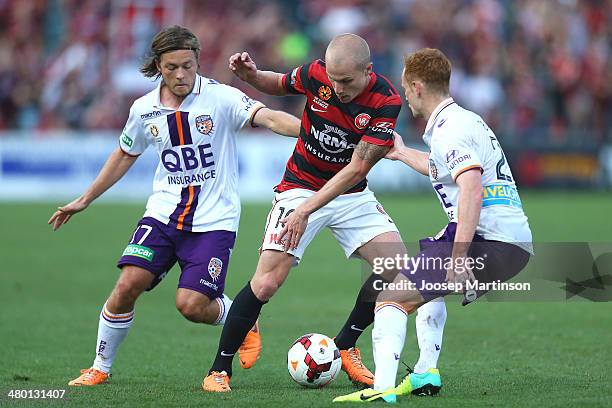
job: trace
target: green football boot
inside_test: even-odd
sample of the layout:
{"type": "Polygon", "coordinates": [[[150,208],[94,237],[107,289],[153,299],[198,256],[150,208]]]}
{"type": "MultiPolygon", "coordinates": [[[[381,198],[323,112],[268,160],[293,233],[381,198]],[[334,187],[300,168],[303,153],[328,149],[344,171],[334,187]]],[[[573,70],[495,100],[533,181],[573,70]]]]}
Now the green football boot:
{"type": "Polygon", "coordinates": [[[337,397],[333,399],[333,403],[340,402],[355,402],[360,403],[377,401],[395,404],[397,399],[396,400],[395,387],[383,392],[374,390],[370,388],[365,389],[349,394],[337,397]]]}
{"type": "Polygon", "coordinates": [[[395,389],[395,395],[407,395],[411,394],[419,396],[433,396],[439,393],[442,386],[441,378],[438,369],[434,368],[427,369],[427,372],[419,374],[415,373],[408,367],[408,373],[406,376],[395,389]]]}

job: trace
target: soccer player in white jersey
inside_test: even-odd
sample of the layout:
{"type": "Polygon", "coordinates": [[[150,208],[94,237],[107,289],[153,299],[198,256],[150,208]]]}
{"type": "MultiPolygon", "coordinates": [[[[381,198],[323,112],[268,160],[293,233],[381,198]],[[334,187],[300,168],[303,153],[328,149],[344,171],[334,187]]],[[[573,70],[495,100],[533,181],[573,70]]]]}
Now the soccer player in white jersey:
{"type": "MultiPolygon", "coordinates": [[[[300,127],[300,120],[286,113],[268,109],[236,89],[198,75],[200,44],[194,34],[186,28],[173,26],[159,32],[152,40],[150,57],[140,69],[144,76],[162,78],[156,89],[137,99],[131,107],[127,123],[119,139],[119,146],[111,155],[93,183],[83,195],[57,210],[49,221],[55,231],[75,214],[87,208],[92,202],[120,179],[148,146],[154,146],[160,158],[144,217],[139,221],[118,263],[122,273],[100,313],[95,359],[91,368],[82,371],[81,375],[68,385],[96,385],[107,381],[114,358],[133,321],[135,301],[144,291],[153,289],[178,260],[181,270],[176,297],[176,307],[184,317],[193,322],[217,325],[224,323],[232,301],[223,293],[229,260],[239,222],[240,204],[237,188],[238,162],[236,147],[238,133],[244,126],[262,126],[282,135],[297,137],[300,127]]],[[[256,327],[244,341],[240,352],[258,355],[262,345],[256,327]]]]}
{"type": "Polygon", "coordinates": [[[394,147],[386,158],[400,161],[424,175],[428,175],[449,222],[436,237],[421,240],[421,252],[394,278],[395,287],[388,286],[379,296],[376,307],[374,327],[372,332],[374,356],[376,366],[374,388],[336,398],[334,402],[371,401],[382,399],[388,402],[395,401],[397,395],[409,394],[414,388],[429,382],[428,377],[437,376],[437,369],[411,373],[395,388],[395,381],[399,359],[404,344],[407,316],[423,304],[456,291],[464,292],[464,305],[487,293],[487,283],[509,280],[521,271],[527,263],[532,252],[532,236],[510,168],[496,136],[479,116],[458,106],[449,95],[451,63],[442,52],[436,49],[422,49],[406,57],[402,80],[405,96],[413,115],[428,120],[423,139],[430,148],[430,153],[405,147],[397,134],[394,147]]]}

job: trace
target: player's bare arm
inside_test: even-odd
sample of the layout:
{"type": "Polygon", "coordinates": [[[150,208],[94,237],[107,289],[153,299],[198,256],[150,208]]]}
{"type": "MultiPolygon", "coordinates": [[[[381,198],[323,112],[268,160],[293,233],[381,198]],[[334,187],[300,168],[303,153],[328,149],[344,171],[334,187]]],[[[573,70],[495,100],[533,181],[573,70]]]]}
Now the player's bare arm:
{"type": "Polygon", "coordinates": [[[351,162],[326,183],[318,192],[306,200],[299,206],[287,217],[283,219],[284,227],[279,236],[279,241],[284,241],[286,250],[297,248],[302,235],[307,225],[309,215],[326,205],[334,199],[348,190],[366,177],[372,167],[387,154],[390,148],[387,146],[381,146],[366,142],[360,141],[355,148],[351,160],[351,162]]]}
{"type": "Polygon", "coordinates": [[[301,121],[296,117],[283,111],[273,110],[264,107],[258,110],[255,114],[253,121],[253,125],[264,127],[278,134],[295,138],[299,137],[301,125],[301,121]]]}
{"type": "Polygon", "coordinates": [[[229,68],[237,77],[253,86],[260,91],[267,94],[280,96],[286,94],[286,93],[282,85],[282,80],[283,74],[270,71],[264,71],[258,70],[255,63],[247,52],[233,54],[229,59],[229,68]]]}
{"type": "Polygon", "coordinates": [[[133,164],[136,160],[138,156],[133,156],[126,153],[120,148],[117,148],[109,157],[103,167],[94,181],[84,194],[71,202],[59,208],[49,219],[48,224],[51,224],[54,231],[60,228],[62,225],[67,223],[73,215],[84,210],[98,197],[120,180],[133,164]]]}
{"type": "MultiPolygon", "coordinates": [[[[453,266],[457,262],[461,265],[466,265],[465,261],[458,261],[456,260],[468,257],[468,251],[477,227],[480,217],[482,202],[482,190],[481,173],[480,169],[472,169],[462,173],[457,177],[456,182],[459,187],[457,229],[452,252],[453,266]]],[[[466,275],[458,273],[453,269],[448,269],[446,279],[449,282],[462,282],[466,280],[473,280],[474,276],[470,268],[465,268],[466,275]]]]}
{"type": "Polygon", "coordinates": [[[429,153],[410,148],[404,145],[402,137],[396,132],[394,132],[394,146],[390,149],[385,158],[391,160],[398,160],[420,173],[427,176],[429,173],[428,163],[429,159],[429,153]]]}

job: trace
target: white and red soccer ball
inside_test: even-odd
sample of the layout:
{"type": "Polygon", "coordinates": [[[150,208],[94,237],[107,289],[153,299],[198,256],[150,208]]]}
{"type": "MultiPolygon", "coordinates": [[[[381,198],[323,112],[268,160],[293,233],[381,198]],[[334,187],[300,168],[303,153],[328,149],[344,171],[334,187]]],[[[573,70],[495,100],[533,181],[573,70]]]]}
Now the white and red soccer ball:
{"type": "Polygon", "coordinates": [[[341,359],[340,352],[332,339],[322,334],[313,333],[304,335],[297,339],[293,344],[288,353],[288,369],[290,374],[294,381],[303,386],[311,388],[320,388],[325,386],[335,379],[338,375],[341,367],[341,359]]]}

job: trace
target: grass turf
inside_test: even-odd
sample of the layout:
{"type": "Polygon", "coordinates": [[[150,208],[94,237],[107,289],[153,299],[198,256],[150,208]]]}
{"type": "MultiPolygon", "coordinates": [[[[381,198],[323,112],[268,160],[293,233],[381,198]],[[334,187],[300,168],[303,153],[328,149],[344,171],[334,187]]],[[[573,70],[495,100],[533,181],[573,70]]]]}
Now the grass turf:
{"type": "MultiPolygon", "coordinates": [[[[99,310],[119,274],[114,266],[144,209],[137,205],[96,204],[54,234],[46,223],[56,204],[0,204],[3,233],[0,238],[0,405],[15,406],[210,406],[329,406],[333,397],[354,391],[343,372],[329,387],[319,390],[300,389],[290,378],[286,370],[286,353],[294,339],[307,332],[321,332],[334,337],[350,310],[360,284],[360,263],[346,260],[328,230],[316,239],[308,250],[300,267],[292,271],[285,285],[263,310],[261,321],[264,349],[258,364],[249,371],[234,365],[233,392],[228,395],[209,395],[200,391],[200,383],[213,358],[221,328],[188,323],[175,309],[173,300],[179,271],[174,269],[160,286],[138,300],[134,324],[115,361],[111,383],[99,387],[68,389],[67,381],[78,375],[78,370],[89,366],[93,357],[99,310]],[[10,389],[67,389],[63,401],[10,400],[6,396],[10,389]]],[[[454,297],[448,303],[448,316],[440,365],[444,386],[437,398],[404,397],[398,403],[413,406],[611,406],[612,400],[609,341],[612,333],[610,303],[476,303],[463,309],[454,297]]],[[[612,228],[612,219],[603,215],[612,198],[611,194],[526,193],[522,195],[536,241],[606,241],[612,228]]],[[[379,197],[386,210],[395,220],[407,241],[436,233],[445,222],[434,194],[397,197],[379,197]]],[[[233,297],[253,272],[268,205],[245,205],[237,244],[231,261],[226,293],[233,297]]],[[[418,355],[413,320],[409,318],[408,335],[402,359],[412,366],[418,355]]],[[[373,369],[369,329],[359,340],[365,363],[373,369]]]]}

